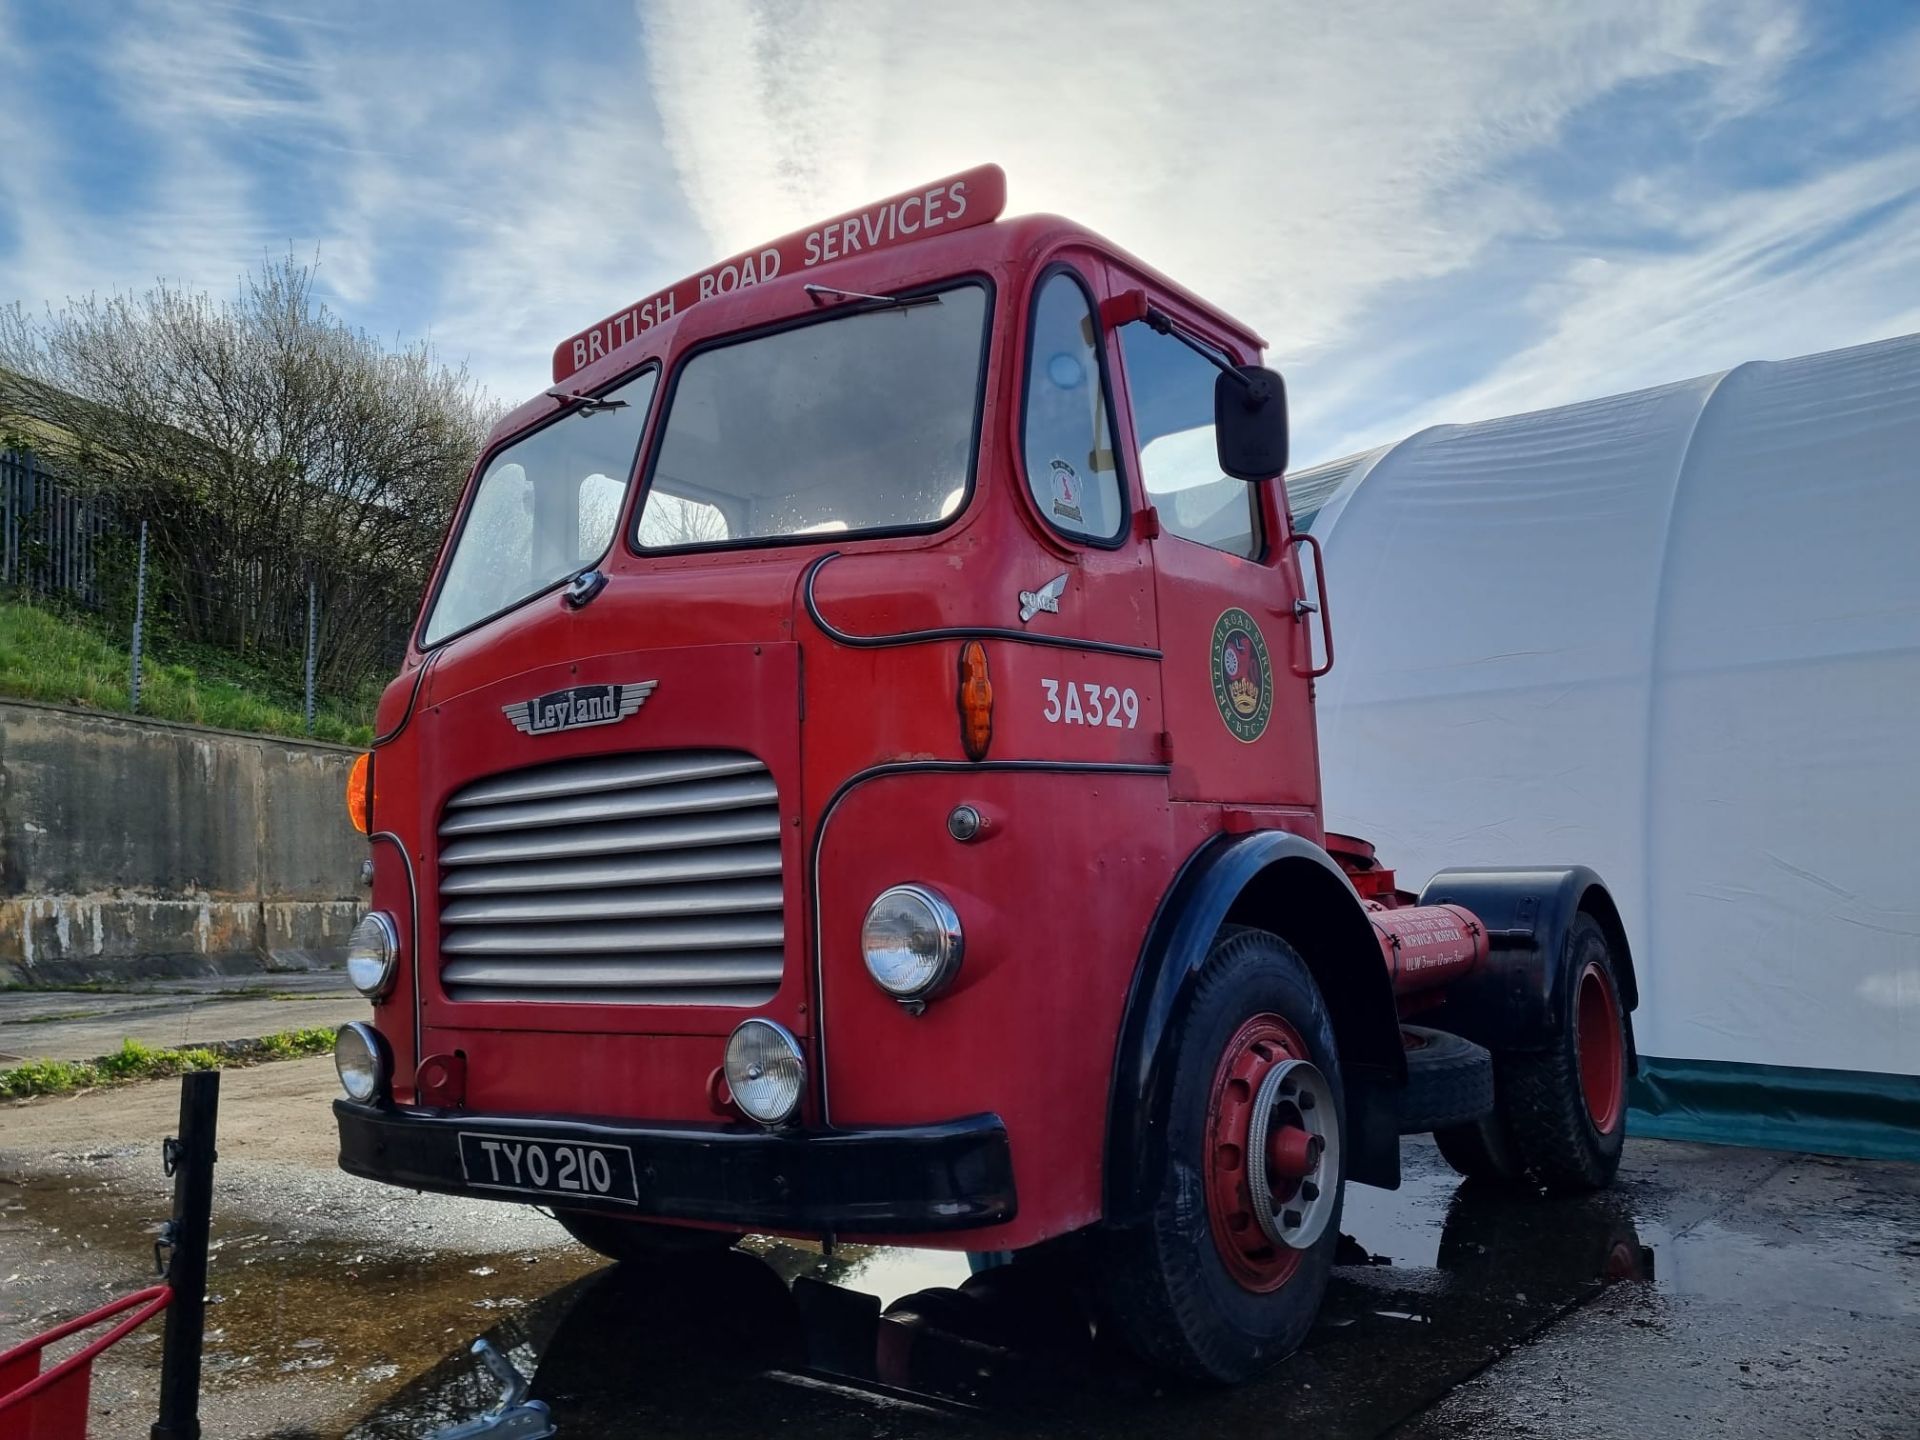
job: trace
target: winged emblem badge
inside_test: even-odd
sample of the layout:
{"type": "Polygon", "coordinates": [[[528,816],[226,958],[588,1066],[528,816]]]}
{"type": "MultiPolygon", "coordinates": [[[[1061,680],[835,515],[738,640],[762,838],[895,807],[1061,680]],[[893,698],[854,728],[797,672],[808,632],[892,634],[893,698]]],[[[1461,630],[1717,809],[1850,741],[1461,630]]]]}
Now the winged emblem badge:
{"type": "Polygon", "coordinates": [[[1020,591],[1019,596],[1019,617],[1022,623],[1030,622],[1038,613],[1058,614],[1059,600],[1065,589],[1069,578],[1068,573],[1062,573],[1036,591],[1020,591]]]}
{"type": "Polygon", "coordinates": [[[657,680],[572,687],[502,706],[503,712],[516,729],[535,737],[565,730],[616,723],[636,713],[657,686],[657,680]]]}

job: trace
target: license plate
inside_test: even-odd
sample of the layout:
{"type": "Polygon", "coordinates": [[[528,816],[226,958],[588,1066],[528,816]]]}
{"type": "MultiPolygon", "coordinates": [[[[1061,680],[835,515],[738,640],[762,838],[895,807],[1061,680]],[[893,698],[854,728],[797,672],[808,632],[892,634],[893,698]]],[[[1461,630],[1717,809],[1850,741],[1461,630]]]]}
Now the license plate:
{"type": "Polygon", "coordinates": [[[634,1160],[629,1147],[591,1142],[539,1140],[519,1135],[461,1131],[458,1135],[460,1158],[468,1187],[550,1197],[587,1197],[631,1205],[638,1205],[634,1160]]]}

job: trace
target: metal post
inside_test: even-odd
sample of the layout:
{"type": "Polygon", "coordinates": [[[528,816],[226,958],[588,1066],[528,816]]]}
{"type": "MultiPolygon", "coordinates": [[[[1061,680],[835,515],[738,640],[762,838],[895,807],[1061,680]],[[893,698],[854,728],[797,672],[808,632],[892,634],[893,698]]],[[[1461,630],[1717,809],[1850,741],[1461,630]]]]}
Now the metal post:
{"type": "Polygon", "coordinates": [[[166,1143],[164,1155],[175,1181],[173,1218],[168,1229],[173,1248],[167,1266],[167,1281],[174,1294],[167,1313],[162,1355],[159,1418],[150,1431],[150,1440],[200,1440],[201,1428],[198,1410],[200,1382],[220,1071],[191,1072],[182,1076],[180,1135],[166,1143]]]}
{"type": "Polygon", "coordinates": [[[19,505],[20,479],[25,461],[14,451],[0,456],[0,480],[4,481],[4,525],[4,557],[0,561],[0,578],[9,586],[15,582],[15,536],[19,505]]]}
{"type": "Polygon", "coordinates": [[[313,734],[315,719],[315,677],[318,630],[317,586],[316,579],[310,578],[305,676],[305,728],[309,735],[313,734]]]}
{"type": "Polygon", "coordinates": [[[136,608],[133,627],[131,659],[130,710],[138,711],[140,701],[144,608],[144,595],[147,565],[147,551],[148,529],[147,521],[143,517],[140,528],[136,590],[136,608]]]}

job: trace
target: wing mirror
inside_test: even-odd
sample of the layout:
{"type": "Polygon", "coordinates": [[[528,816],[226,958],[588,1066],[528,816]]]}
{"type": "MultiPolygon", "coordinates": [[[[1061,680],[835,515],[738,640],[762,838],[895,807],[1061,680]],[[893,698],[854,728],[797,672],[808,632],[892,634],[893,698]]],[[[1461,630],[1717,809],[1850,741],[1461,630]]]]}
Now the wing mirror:
{"type": "Polygon", "coordinates": [[[1141,321],[1158,333],[1170,336],[1195,351],[1220,371],[1215,383],[1215,424],[1218,464],[1225,475],[1249,481],[1263,480],[1285,472],[1289,454],[1289,428],[1284,380],[1278,372],[1263,367],[1237,364],[1215,344],[1193,333],[1151,304],[1144,290],[1132,289],[1107,298],[1100,306],[1101,321],[1111,328],[1141,321]]]}
{"type": "Polygon", "coordinates": [[[1263,480],[1285,472],[1289,456],[1289,427],[1284,380],[1278,372],[1260,366],[1238,365],[1220,372],[1215,381],[1215,431],[1219,465],[1224,474],[1247,481],[1263,480]]]}

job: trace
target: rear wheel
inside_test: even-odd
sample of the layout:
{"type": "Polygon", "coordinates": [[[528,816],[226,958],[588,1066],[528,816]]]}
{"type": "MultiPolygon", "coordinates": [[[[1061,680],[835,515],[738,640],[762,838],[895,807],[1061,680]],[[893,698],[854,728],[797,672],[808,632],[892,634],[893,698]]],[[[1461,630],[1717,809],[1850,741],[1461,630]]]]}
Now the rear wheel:
{"type": "Polygon", "coordinates": [[[1498,1118],[1518,1170],[1550,1191],[1569,1193],[1605,1188],[1616,1174],[1624,1142],[1628,1075],[1625,1022],[1611,949],[1604,929],[1588,914],[1575,915],[1562,956],[1562,1007],[1557,1033],[1546,1050],[1497,1056],[1498,1118]]]}
{"type": "Polygon", "coordinates": [[[553,1215],[573,1239],[607,1258],[623,1263],[640,1264],[730,1249],[740,1239],[739,1233],[700,1229],[629,1220],[587,1212],[558,1210],[553,1215]]]}
{"type": "Polygon", "coordinates": [[[1174,1070],[1165,1124],[1167,1159],[1151,1212],[1142,1223],[1106,1234],[1100,1274],[1108,1320],[1138,1354],[1169,1370],[1210,1382],[1235,1382],[1296,1349],[1308,1332],[1324,1294],[1339,1234],[1345,1168],[1343,1088],[1330,1018],[1307,966],[1292,948],[1270,932],[1225,926],[1215,938],[1183,1020],[1169,1040],[1174,1070]]]}

